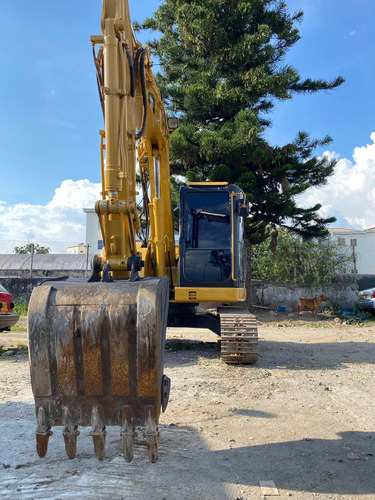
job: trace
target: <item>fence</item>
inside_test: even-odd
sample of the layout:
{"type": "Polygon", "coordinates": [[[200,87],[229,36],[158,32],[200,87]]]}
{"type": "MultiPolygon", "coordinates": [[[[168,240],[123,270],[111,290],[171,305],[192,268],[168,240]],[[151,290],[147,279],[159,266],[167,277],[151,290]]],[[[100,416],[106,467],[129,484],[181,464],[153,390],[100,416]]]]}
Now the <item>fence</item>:
{"type": "Polygon", "coordinates": [[[91,246],[84,243],[75,243],[67,241],[63,241],[47,240],[36,243],[25,240],[0,240],[0,276],[18,276],[22,277],[45,276],[59,276],[68,274],[72,276],[87,276],[91,269],[92,258],[98,251],[91,246]]]}
{"type": "Polygon", "coordinates": [[[77,241],[71,241],[67,240],[63,241],[59,240],[43,240],[33,241],[21,239],[0,239],[0,254],[20,254],[31,253],[31,245],[34,245],[34,253],[43,252],[44,249],[48,250],[44,253],[55,254],[82,254],[82,253],[86,254],[88,246],[89,254],[93,255],[99,251],[91,245],[87,245],[84,243],[77,243],[77,241]]]}

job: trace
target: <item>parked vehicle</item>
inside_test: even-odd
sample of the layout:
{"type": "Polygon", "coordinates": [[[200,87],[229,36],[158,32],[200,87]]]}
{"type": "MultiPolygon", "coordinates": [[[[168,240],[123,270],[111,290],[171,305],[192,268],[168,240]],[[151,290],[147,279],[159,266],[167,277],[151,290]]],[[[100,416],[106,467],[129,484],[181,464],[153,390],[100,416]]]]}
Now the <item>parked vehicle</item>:
{"type": "Polygon", "coordinates": [[[358,292],[359,294],[359,308],[365,310],[375,311],[375,288],[372,288],[358,292]]]}
{"type": "Polygon", "coordinates": [[[10,331],[10,328],[16,324],[19,319],[19,315],[13,314],[14,305],[12,295],[6,290],[4,286],[0,284],[0,332],[5,331],[10,331]]]}

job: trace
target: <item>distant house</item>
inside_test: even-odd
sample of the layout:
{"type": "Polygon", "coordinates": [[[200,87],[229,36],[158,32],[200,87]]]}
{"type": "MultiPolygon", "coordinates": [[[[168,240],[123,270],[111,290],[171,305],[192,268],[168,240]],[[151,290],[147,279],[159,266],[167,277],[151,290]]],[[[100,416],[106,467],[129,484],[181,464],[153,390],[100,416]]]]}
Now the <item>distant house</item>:
{"type": "Polygon", "coordinates": [[[363,230],[339,228],[329,228],[328,230],[331,238],[338,243],[349,247],[353,257],[353,261],[352,268],[348,271],[363,274],[375,274],[375,227],[363,230]]]}

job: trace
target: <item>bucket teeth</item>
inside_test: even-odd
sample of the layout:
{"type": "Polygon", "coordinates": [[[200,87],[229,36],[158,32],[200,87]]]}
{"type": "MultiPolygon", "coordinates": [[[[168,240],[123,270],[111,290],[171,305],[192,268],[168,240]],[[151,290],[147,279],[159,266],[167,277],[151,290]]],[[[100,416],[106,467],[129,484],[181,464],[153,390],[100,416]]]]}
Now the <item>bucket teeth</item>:
{"type": "Polygon", "coordinates": [[[37,433],[36,436],[36,445],[38,456],[42,458],[46,455],[48,448],[48,446],[49,436],[53,434],[50,431],[47,435],[37,433]]]}
{"type": "Polygon", "coordinates": [[[164,413],[166,409],[168,404],[170,391],[171,381],[169,377],[165,375],[163,375],[162,380],[161,402],[162,408],[163,413],[164,413]]]}
{"type": "Polygon", "coordinates": [[[36,444],[37,454],[42,458],[46,455],[48,448],[48,444],[49,438],[52,434],[51,427],[47,424],[47,420],[44,408],[39,406],[37,414],[36,444]]]}
{"type": "Polygon", "coordinates": [[[74,424],[73,413],[73,409],[69,406],[65,406],[63,409],[62,421],[63,427],[63,433],[65,444],[66,453],[69,458],[72,459],[76,457],[77,449],[77,437],[80,433],[78,430],[78,426],[74,424]]]}
{"type": "MultiPolygon", "coordinates": [[[[75,416],[74,407],[67,405],[62,408],[62,416],[61,420],[66,453],[70,460],[77,456],[77,438],[80,433],[78,430],[78,426],[75,422],[75,416]]],[[[123,453],[124,457],[127,462],[131,462],[133,458],[135,438],[138,434],[135,430],[134,418],[132,416],[132,409],[130,405],[126,405],[121,408],[121,434],[123,453]]],[[[96,458],[101,461],[105,458],[105,448],[106,428],[105,424],[104,411],[101,405],[96,405],[92,408],[91,419],[92,428],[89,435],[92,436],[96,458]]],[[[157,462],[158,458],[158,442],[159,434],[155,409],[152,405],[145,407],[145,425],[143,435],[146,441],[149,459],[153,463],[157,462]]],[[[47,453],[49,437],[53,434],[47,420],[46,413],[43,407],[39,407],[37,414],[37,424],[36,434],[37,452],[40,457],[44,457],[47,453]]]]}
{"type": "Polygon", "coordinates": [[[124,457],[127,462],[131,462],[133,458],[134,448],[134,441],[137,434],[135,431],[134,420],[131,416],[131,406],[127,405],[123,407],[122,414],[122,423],[121,432],[123,451],[124,457]]]}
{"type": "Polygon", "coordinates": [[[151,405],[146,408],[146,419],[144,437],[145,437],[148,449],[148,454],[151,462],[154,463],[158,460],[158,439],[159,435],[157,423],[155,416],[155,410],[151,405]]]}
{"type": "Polygon", "coordinates": [[[92,429],[89,434],[92,436],[93,440],[95,454],[97,459],[101,461],[105,458],[105,443],[106,431],[103,408],[99,405],[95,405],[92,409],[92,429]]]}

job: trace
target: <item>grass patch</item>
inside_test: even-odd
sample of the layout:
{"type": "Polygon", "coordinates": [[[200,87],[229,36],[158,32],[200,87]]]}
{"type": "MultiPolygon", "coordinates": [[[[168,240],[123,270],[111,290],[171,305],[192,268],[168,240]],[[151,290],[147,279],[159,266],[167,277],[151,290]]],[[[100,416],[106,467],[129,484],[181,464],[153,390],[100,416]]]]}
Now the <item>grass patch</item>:
{"type": "Polygon", "coordinates": [[[27,327],[17,326],[13,326],[15,327],[11,327],[11,333],[14,333],[19,332],[17,333],[23,332],[27,332],[27,327]]]}
{"type": "Polygon", "coordinates": [[[27,350],[28,348],[28,346],[22,342],[20,340],[16,345],[17,349],[22,350],[27,350]]]}
{"type": "Polygon", "coordinates": [[[16,314],[20,316],[26,316],[28,311],[28,303],[26,302],[18,302],[20,303],[15,303],[14,312],[14,314],[16,314]]]}

